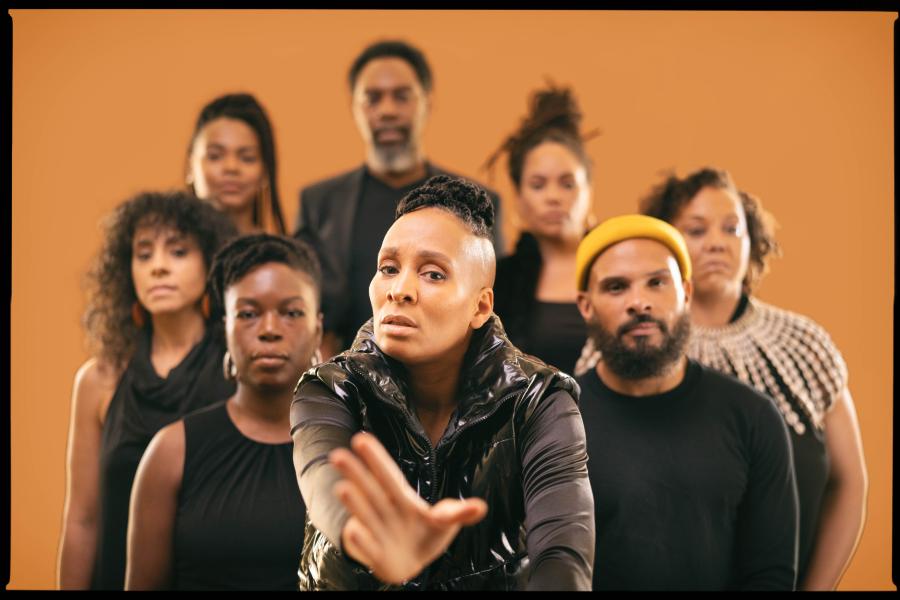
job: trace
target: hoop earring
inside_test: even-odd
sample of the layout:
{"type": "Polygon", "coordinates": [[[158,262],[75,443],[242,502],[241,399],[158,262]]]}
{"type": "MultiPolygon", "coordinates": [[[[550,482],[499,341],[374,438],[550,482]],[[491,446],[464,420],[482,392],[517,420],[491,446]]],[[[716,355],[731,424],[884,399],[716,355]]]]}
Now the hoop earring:
{"type": "Polygon", "coordinates": [[[143,329],[146,323],[146,319],[144,314],[144,310],[138,301],[136,301],[132,304],[131,311],[131,315],[132,321],[137,328],[139,329],[143,329]]]}
{"type": "Polygon", "coordinates": [[[226,351],[223,358],[223,370],[224,378],[228,381],[232,381],[236,380],[237,372],[236,366],[232,360],[230,352],[226,351]]]}
{"type": "Polygon", "coordinates": [[[200,306],[202,317],[203,315],[204,320],[208,320],[210,316],[210,302],[209,295],[205,293],[201,300],[200,306]]]}
{"type": "Polygon", "coordinates": [[[313,367],[317,365],[322,363],[323,361],[321,353],[319,349],[316,349],[316,350],[311,358],[311,366],[313,367]]]}

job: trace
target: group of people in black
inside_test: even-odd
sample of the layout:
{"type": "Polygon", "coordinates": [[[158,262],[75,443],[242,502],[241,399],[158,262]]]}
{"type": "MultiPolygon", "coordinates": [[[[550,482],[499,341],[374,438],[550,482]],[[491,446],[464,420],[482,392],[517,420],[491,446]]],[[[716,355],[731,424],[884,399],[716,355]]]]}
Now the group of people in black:
{"type": "Polygon", "coordinates": [[[404,41],[381,41],[368,46],[348,69],[353,115],[367,149],[364,165],[302,189],[295,227],[288,232],[279,199],[273,126],[251,94],[222,95],[202,109],[188,147],[184,190],[143,193],[118,206],[106,223],[104,243],[89,274],[92,288],[84,322],[94,355],[75,375],[67,458],[67,490],[57,578],[61,589],[635,589],[835,589],[862,530],[868,481],[845,362],[825,330],[807,317],[764,303],[752,293],[778,249],[770,214],[724,170],[706,168],[682,177],[671,175],[650,190],[635,213],[598,223],[591,210],[592,169],[580,110],[571,89],[550,85],[533,93],[527,114],[485,165],[505,157],[515,194],[502,208],[514,208],[521,232],[512,253],[504,257],[498,194],[428,161],[422,143],[434,81],[424,53],[404,41]]]}

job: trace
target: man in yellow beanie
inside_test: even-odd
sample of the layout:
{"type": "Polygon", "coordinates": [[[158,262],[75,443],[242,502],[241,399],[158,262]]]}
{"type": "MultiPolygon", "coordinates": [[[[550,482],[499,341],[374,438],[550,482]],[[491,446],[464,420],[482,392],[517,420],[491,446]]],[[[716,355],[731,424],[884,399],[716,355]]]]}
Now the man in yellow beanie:
{"type": "Polygon", "coordinates": [[[773,401],[734,379],[705,368],[683,354],[690,328],[689,311],[691,292],[689,255],[680,233],[665,222],[641,214],[611,218],[588,234],[579,246],[576,260],[579,309],[602,358],[595,368],[577,379],[583,392],[579,403],[586,432],[589,474],[595,503],[596,542],[593,589],[659,590],[794,589],[796,568],[797,498],[788,434],[773,401]]]}

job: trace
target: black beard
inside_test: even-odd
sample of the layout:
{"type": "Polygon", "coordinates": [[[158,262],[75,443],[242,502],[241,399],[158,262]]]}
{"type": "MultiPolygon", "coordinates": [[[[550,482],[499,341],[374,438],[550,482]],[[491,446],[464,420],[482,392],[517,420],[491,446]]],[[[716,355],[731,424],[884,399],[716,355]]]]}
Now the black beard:
{"type": "Polygon", "coordinates": [[[690,333],[690,315],[686,311],[676,322],[671,335],[666,324],[647,315],[639,315],[620,327],[614,334],[606,330],[596,321],[588,324],[589,333],[593,338],[597,348],[601,353],[604,364],[618,377],[629,380],[638,380],[656,377],[663,374],[669,367],[681,357],[690,333]],[[634,348],[628,348],[622,339],[626,332],[644,321],[655,323],[660,329],[663,339],[662,344],[658,347],[651,346],[646,338],[638,337],[634,348]]]}

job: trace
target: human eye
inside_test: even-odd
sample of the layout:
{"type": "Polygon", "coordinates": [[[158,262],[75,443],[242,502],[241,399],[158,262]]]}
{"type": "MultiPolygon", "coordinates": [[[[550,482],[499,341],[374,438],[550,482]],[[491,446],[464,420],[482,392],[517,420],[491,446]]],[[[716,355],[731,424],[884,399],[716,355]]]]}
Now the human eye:
{"type": "Polygon", "coordinates": [[[665,284],[664,278],[660,277],[653,277],[648,280],[648,287],[655,288],[661,287],[665,284]]]}
{"type": "Polygon", "coordinates": [[[378,92],[366,92],[365,97],[367,104],[372,105],[376,105],[380,100],[381,94],[378,92]]]}
{"type": "Polygon", "coordinates": [[[393,275],[397,274],[399,271],[394,265],[390,264],[386,264],[379,267],[378,270],[381,274],[386,276],[393,275]]]}
{"type": "Polygon", "coordinates": [[[244,154],[241,156],[241,160],[246,163],[251,164],[255,163],[259,161],[259,156],[255,154],[244,154]]]}
{"type": "Polygon", "coordinates": [[[186,246],[176,246],[171,249],[171,254],[176,257],[182,258],[188,255],[190,251],[186,246]]]}
{"type": "Polygon", "coordinates": [[[446,275],[440,271],[434,270],[430,270],[423,272],[423,276],[428,280],[434,282],[441,281],[446,279],[446,275]]]}
{"type": "Polygon", "coordinates": [[[724,232],[735,236],[740,235],[741,229],[738,224],[726,224],[723,228],[724,232]]]}
{"type": "Polygon", "coordinates": [[[613,281],[607,283],[602,286],[601,290],[608,293],[615,294],[620,293],[626,289],[625,283],[618,281],[613,281]]]}
{"type": "Polygon", "coordinates": [[[236,317],[243,320],[250,319],[256,316],[256,312],[253,309],[245,308],[243,309],[239,309],[236,313],[236,317]]]}
{"type": "Polygon", "coordinates": [[[699,227],[689,227],[684,230],[685,234],[691,237],[699,237],[705,234],[706,231],[705,228],[699,227]]]}
{"type": "Polygon", "coordinates": [[[304,317],[306,313],[302,310],[298,308],[289,308],[286,312],[289,317],[294,318],[299,318],[304,317]]]}

